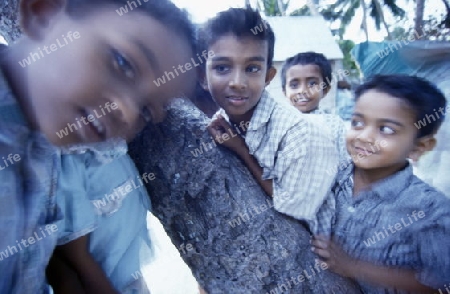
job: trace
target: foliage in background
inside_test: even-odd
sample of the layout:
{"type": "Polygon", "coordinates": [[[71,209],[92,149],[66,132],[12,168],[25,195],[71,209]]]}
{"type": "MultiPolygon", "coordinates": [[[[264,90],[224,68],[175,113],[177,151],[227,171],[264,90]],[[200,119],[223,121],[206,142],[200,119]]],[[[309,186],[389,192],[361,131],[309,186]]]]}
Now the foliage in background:
{"type": "Polygon", "coordinates": [[[280,0],[261,0],[257,1],[258,9],[263,12],[266,16],[284,16],[287,9],[289,5],[289,0],[284,0],[286,1],[280,0]]]}

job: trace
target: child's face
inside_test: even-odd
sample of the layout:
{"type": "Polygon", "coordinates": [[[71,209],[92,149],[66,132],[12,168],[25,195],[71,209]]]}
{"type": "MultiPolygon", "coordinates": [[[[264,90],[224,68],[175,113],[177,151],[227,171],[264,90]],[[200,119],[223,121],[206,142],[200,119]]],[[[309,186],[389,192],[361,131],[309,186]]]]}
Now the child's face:
{"type": "Polygon", "coordinates": [[[377,170],[382,173],[389,171],[388,173],[392,173],[404,166],[405,162],[408,157],[414,157],[417,150],[417,145],[420,140],[416,138],[418,132],[414,125],[416,118],[413,110],[400,99],[374,90],[370,90],[361,95],[356,103],[351,122],[351,128],[347,134],[347,149],[352,157],[356,167],[365,170],[377,170]]]}
{"type": "Polygon", "coordinates": [[[26,53],[36,51],[52,44],[56,44],[57,51],[51,51],[25,68],[28,82],[28,100],[33,106],[31,113],[36,125],[49,139],[55,145],[62,145],[103,141],[113,137],[122,137],[130,140],[148,122],[160,122],[165,116],[165,109],[170,99],[183,93],[188,94],[195,85],[195,70],[188,71],[170,79],[164,76],[165,71],[173,71],[173,66],[184,65],[189,61],[192,54],[189,44],[156,20],[140,12],[135,11],[119,16],[115,11],[116,7],[111,6],[98,9],[81,19],[74,19],[61,12],[51,18],[51,26],[39,28],[42,36],[38,35],[37,29],[29,28],[27,33],[30,40],[26,53]],[[68,31],[74,36],[75,32],[79,38],[68,40],[68,31]],[[158,86],[158,78],[164,79],[165,83],[160,81],[158,86]],[[59,133],[66,128],[67,134],[59,133]]]}
{"type": "Polygon", "coordinates": [[[289,68],[286,73],[286,85],[284,91],[285,96],[290,100],[291,104],[304,113],[308,113],[318,108],[319,102],[326,94],[329,88],[325,86],[319,66],[312,64],[301,65],[300,63],[289,68]]]}
{"type": "Polygon", "coordinates": [[[266,85],[268,85],[277,71],[273,68],[268,69],[267,65],[268,51],[268,46],[267,41],[262,41],[256,40],[250,37],[246,38],[238,38],[233,35],[228,35],[220,38],[208,49],[214,52],[214,57],[207,59],[206,82],[205,89],[209,91],[214,99],[220,107],[224,109],[227,114],[233,122],[238,123],[241,121],[249,121],[266,85]]]}

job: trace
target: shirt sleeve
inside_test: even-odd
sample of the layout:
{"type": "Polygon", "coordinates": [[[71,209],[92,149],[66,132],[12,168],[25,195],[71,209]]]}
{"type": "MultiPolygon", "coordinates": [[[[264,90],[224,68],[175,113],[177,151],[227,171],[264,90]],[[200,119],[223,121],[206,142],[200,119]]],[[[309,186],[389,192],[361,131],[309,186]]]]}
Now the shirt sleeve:
{"type": "MultiPolygon", "coordinates": [[[[273,173],[273,190],[274,206],[277,211],[308,222],[313,233],[318,233],[317,213],[324,202],[331,188],[338,163],[338,155],[333,140],[329,136],[328,132],[321,132],[319,127],[311,121],[305,119],[304,122],[298,124],[293,127],[285,134],[278,152],[273,173]]],[[[326,213],[322,210],[322,217],[326,216],[330,218],[326,223],[331,223],[331,218],[334,213],[326,213]]]]}
{"type": "Polygon", "coordinates": [[[83,154],[63,155],[61,165],[62,169],[56,197],[56,201],[63,211],[64,215],[64,219],[58,224],[59,232],[58,241],[58,245],[63,245],[91,232],[97,227],[97,217],[95,213],[94,208],[88,197],[86,178],[86,160],[87,153],[83,154]]]}
{"type": "MultiPolygon", "coordinates": [[[[439,215],[433,214],[432,219],[428,219],[426,213],[422,220],[417,221],[417,225],[420,222],[426,222],[427,226],[421,230],[415,238],[418,242],[418,250],[421,261],[421,268],[416,275],[419,282],[435,289],[443,288],[444,284],[448,284],[450,277],[450,219],[447,211],[447,215],[443,212],[439,215]]],[[[448,210],[448,204],[442,207],[432,208],[436,210],[448,210]]]]}
{"type": "Polygon", "coordinates": [[[343,120],[338,116],[336,116],[336,127],[337,129],[335,134],[337,143],[337,148],[339,155],[339,162],[346,162],[351,158],[347,150],[346,143],[346,137],[347,129],[343,120]]]}

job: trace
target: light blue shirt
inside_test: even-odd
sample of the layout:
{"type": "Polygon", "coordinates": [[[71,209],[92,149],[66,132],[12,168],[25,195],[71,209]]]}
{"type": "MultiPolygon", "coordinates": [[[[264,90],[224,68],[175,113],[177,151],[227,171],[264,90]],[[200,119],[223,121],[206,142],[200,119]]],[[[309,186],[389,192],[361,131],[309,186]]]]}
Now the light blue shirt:
{"type": "Polygon", "coordinates": [[[149,198],[143,183],[149,180],[150,172],[142,179],[130,157],[126,153],[127,149],[125,141],[110,141],[109,142],[73,148],[63,151],[62,160],[62,172],[64,176],[60,184],[58,195],[58,203],[63,207],[67,216],[64,220],[63,230],[60,235],[59,244],[64,244],[86,234],[91,232],[89,244],[90,253],[100,265],[115,287],[122,293],[134,293],[133,290],[139,293],[146,293],[146,287],[142,277],[142,268],[151,261],[152,253],[146,219],[150,206],[149,198]]]}
{"type": "Polygon", "coordinates": [[[54,223],[63,217],[56,204],[55,194],[60,166],[60,158],[59,151],[48,142],[42,134],[31,130],[28,126],[18,104],[1,72],[0,74],[0,239],[0,293],[16,294],[39,293],[47,293],[48,287],[45,282],[45,269],[56,244],[59,228],[54,223]]]}

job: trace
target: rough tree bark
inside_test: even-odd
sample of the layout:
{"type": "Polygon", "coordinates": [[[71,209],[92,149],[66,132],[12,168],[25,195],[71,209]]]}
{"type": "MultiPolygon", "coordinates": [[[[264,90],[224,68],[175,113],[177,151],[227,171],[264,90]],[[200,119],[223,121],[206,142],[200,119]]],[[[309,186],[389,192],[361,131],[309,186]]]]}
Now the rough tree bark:
{"type": "Polygon", "coordinates": [[[165,122],[157,126],[148,126],[130,145],[130,154],[137,164],[140,173],[154,173],[157,177],[146,185],[152,200],[153,212],[160,220],[168,234],[199,282],[208,293],[360,293],[350,282],[319,266],[315,269],[315,255],[310,251],[309,235],[305,228],[296,220],[275,211],[271,200],[261,189],[249,172],[235,155],[221,147],[216,147],[206,130],[208,118],[190,103],[180,100],[172,108],[165,122]]]}
{"type": "Polygon", "coordinates": [[[5,39],[9,44],[18,38],[21,34],[18,17],[17,14],[18,10],[18,6],[19,0],[5,0],[0,2],[0,33],[5,39]]]}

